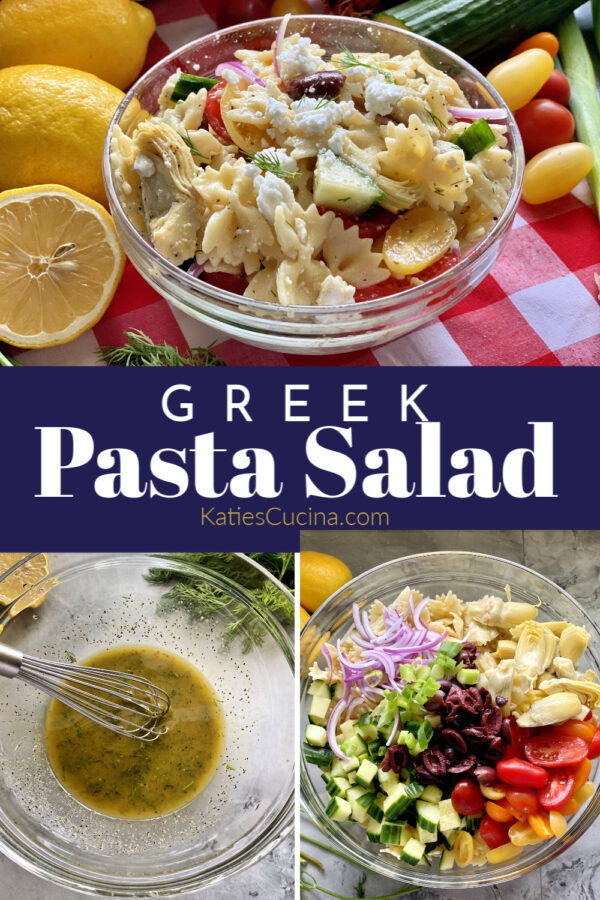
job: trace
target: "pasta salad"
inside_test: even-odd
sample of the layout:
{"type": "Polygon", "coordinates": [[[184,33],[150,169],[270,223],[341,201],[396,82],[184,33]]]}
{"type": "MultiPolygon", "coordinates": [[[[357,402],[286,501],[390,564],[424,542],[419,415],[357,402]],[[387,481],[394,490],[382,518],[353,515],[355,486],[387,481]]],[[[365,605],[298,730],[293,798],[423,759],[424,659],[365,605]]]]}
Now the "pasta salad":
{"type": "Polygon", "coordinates": [[[142,115],[130,133],[114,128],[110,159],[127,217],[163,257],[191,274],[248,297],[283,305],[316,306],[344,305],[391,294],[421,283],[450,268],[489,231],[507,204],[511,180],[511,159],[503,110],[473,110],[455,80],[429,63],[418,51],[396,56],[378,52],[354,53],[343,47],[327,58],[324,48],[297,33],[286,36],[287,15],[270,50],[240,49],[209,78],[178,70],[164,83],[155,115],[142,115]]]}

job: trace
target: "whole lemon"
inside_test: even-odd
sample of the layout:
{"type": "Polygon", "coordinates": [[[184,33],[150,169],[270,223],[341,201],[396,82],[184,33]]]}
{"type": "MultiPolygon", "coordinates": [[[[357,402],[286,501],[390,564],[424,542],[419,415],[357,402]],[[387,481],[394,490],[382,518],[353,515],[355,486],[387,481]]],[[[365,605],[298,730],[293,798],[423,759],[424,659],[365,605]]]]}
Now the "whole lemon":
{"type": "Polygon", "coordinates": [[[300,601],[303,608],[312,613],[332,594],[352,578],[352,574],[348,566],[339,559],[331,555],[313,551],[300,551],[300,601]]]}
{"type": "Polygon", "coordinates": [[[153,13],[133,0],[0,0],[0,67],[41,63],[65,66],[91,73],[120,88],[126,88],[137,78],[143,66],[149,41],[155,29],[153,13]]]}
{"type": "Polygon", "coordinates": [[[300,629],[301,631],[310,619],[310,613],[301,606],[299,609],[299,617],[300,629]]]}
{"type": "Polygon", "coordinates": [[[0,190],[50,183],[64,185],[106,205],[106,198],[102,177],[102,148],[108,126],[114,112],[124,95],[120,90],[93,75],[69,68],[44,65],[30,65],[0,69],[0,190]]]}

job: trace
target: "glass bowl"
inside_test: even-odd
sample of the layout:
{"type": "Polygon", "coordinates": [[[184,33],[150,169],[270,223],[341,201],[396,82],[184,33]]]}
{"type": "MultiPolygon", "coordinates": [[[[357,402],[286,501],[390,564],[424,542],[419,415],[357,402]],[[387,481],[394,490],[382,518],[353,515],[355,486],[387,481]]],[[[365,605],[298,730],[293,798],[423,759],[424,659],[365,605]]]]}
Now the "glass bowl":
{"type": "MultiPolygon", "coordinates": [[[[165,816],[143,820],[121,820],[99,814],[77,802],[56,780],[45,753],[44,720],[49,698],[24,682],[2,678],[0,696],[0,849],[26,869],[53,882],[93,895],[145,898],[176,895],[213,884],[249,866],[273,849],[292,828],[294,773],[294,670],[292,642],[276,620],[254,607],[251,593],[212,569],[158,556],[140,554],[78,557],[70,562],[60,558],[57,567],[42,583],[49,588],[42,606],[22,612],[6,627],[1,640],[27,653],[66,662],[71,656],[81,660],[100,650],[120,644],[147,644],[180,653],[206,676],[221,702],[225,720],[224,751],[213,779],[187,806],[165,816]],[[235,617],[226,605],[208,618],[193,617],[181,606],[160,609],[157,602],[172,585],[171,576],[188,579],[239,606],[235,617]],[[244,653],[244,639],[259,628],[263,640],[244,653]],[[229,628],[246,613],[235,642],[228,643],[229,628]],[[148,581],[145,576],[158,566],[166,575],[160,582],[148,581]]],[[[271,578],[261,567],[258,578],[271,578]]]]}
{"type": "Polygon", "coordinates": [[[405,54],[418,49],[427,60],[456,79],[473,107],[501,107],[506,109],[509,147],[513,155],[512,185],[507,206],[486,237],[449,271],[423,284],[384,298],[342,306],[319,307],[285,306],[238,296],[199,280],[168,262],[138,233],[123,211],[121,189],[114,180],[109,151],[113,128],[117,124],[130,133],[141,111],[156,112],[159,93],[166,79],[180,67],[199,75],[212,75],[218,63],[230,60],[237,48],[269,49],[281,20],[269,19],[241,25],[202,37],[175,51],[147,72],[131,89],[118,108],[110,125],[104,149],[103,168],[106,190],[118,235],[128,257],[144,278],[162,296],[193,317],[233,338],[258,347],[289,353],[321,355],[353,351],[382,344],[427,323],[458,302],[479,284],[492,268],[505,241],[519,201],[524,169],[522,144],[516,123],[498,94],[470,64],[435,43],[404,30],[372,21],[335,16],[296,16],[291,19],[287,34],[299,32],[323,46],[328,56],[346,46],[351,51],[405,54]]]}
{"type": "MultiPolygon", "coordinates": [[[[538,620],[566,620],[585,627],[591,635],[589,646],[580,663],[580,668],[592,668],[600,672],[600,631],[581,606],[564,590],[543,576],[519,564],[485,554],[452,551],[424,553],[393,560],[363,573],[335,593],[311,617],[301,636],[301,723],[307,722],[309,703],[307,671],[309,662],[324,639],[334,642],[352,627],[351,606],[356,601],[362,609],[377,599],[388,605],[407,584],[429,596],[453,590],[463,601],[474,601],[491,592],[503,597],[505,585],[510,585],[513,600],[539,604],[538,620]]],[[[596,819],[600,810],[600,766],[595,761],[590,775],[597,787],[596,793],[576,814],[568,819],[568,829],[561,839],[554,838],[523,849],[520,856],[499,864],[469,867],[443,872],[427,868],[415,868],[390,856],[379,854],[367,840],[365,831],[361,826],[335,823],[325,815],[325,807],[329,798],[324,789],[319,768],[306,764],[301,752],[300,777],[302,798],[317,826],[340,848],[360,864],[387,877],[430,888],[458,889],[496,884],[523,875],[555,857],[575,842],[596,819]]]]}

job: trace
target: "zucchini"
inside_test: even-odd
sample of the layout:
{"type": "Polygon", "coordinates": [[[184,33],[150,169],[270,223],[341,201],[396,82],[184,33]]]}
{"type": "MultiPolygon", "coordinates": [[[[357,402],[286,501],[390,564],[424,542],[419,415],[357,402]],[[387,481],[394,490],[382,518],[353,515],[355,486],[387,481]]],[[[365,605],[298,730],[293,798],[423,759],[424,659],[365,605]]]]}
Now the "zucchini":
{"type": "Polygon", "coordinates": [[[543,30],[551,30],[558,21],[581,5],[581,0],[538,0],[534,3],[521,0],[496,0],[492,3],[487,0],[447,0],[443,4],[438,0],[409,0],[375,15],[377,21],[406,28],[439,43],[463,57],[473,60],[485,60],[488,65],[494,60],[502,58],[525,38],[543,30]]]}

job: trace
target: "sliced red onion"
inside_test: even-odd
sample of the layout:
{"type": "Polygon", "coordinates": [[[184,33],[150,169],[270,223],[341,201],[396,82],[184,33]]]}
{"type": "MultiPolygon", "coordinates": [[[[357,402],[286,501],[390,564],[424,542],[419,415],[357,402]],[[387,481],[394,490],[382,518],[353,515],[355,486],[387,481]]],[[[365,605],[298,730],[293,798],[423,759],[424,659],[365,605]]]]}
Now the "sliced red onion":
{"type": "Polygon", "coordinates": [[[361,637],[366,638],[367,636],[364,630],[360,617],[360,610],[358,604],[354,603],[352,609],[353,620],[356,628],[359,633],[361,637]]]}
{"type": "Polygon", "coordinates": [[[483,108],[477,109],[473,108],[453,107],[449,107],[448,111],[455,119],[475,120],[482,118],[492,122],[502,122],[506,121],[506,111],[500,108],[483,108]]]}
{"type": "Polygon", "coordinates": [[[368,614],[366,610],[363,610],[361,617],[362,619],[364,629],[366,634],[369,638],[373,640],[377,637],[371,627],[368,614]]]}
{"type": "Polygon", "coordinates": [[[399,709],[396,709],[394,719],[393,726],[389,736],[386,742],[386,746],[390,746],[392,743],[397,731],[398,727],[400,713],[399,709]]]}
{"type": "Polygon", "coordinates": [[[193,277],[198,277],[203,271],[205,266],[205,262],[201,264],[194,261],[187,270],[187,274],[193,277]]]}
{"type": "Polygon", "coordinates": [[[364,703],[364,699],[361,695],[353,698],[350,702],[347,708],[346,714],[346,718],[351,718],[354,711],[358,706],[364,703]]]}
{"type": "Polygon", "coordinates": [[[328,673],[327,684],[331,685],[333,674],[333,663],[332,659],[331,654],[327,646],[325,644],[321,647],[321,651],[328,665],[329,672],[328,673]]]}
{"type": "Polygon", "coordinates": [[[291,15],[287,13],[283,18],[277,32],[274,44],[273,59],[273,65],[276,76],[280,78],[279,55],[283,48],[283,43],[286,29],[291,15]]]}
{"type": "Polygon", "coordinates": [[[337,724],[341,715],[346,708],[346,701],[341,699],[334,707],[329,717],[326,729],[329,746],[335,755],[342,760],[347,760],[349,759],[341,750],[337,742],[336,736],[337,724]]]}
{"type": "Polygon", "coordinates": [[[232,61],[218,64],[215,70],[215,74],[220,77],[222,76],[224,71],[228,69],[234,71],[251,83],[265,86],[265,82],[250,68],[242,62],[235,60],[232,61]]]}

